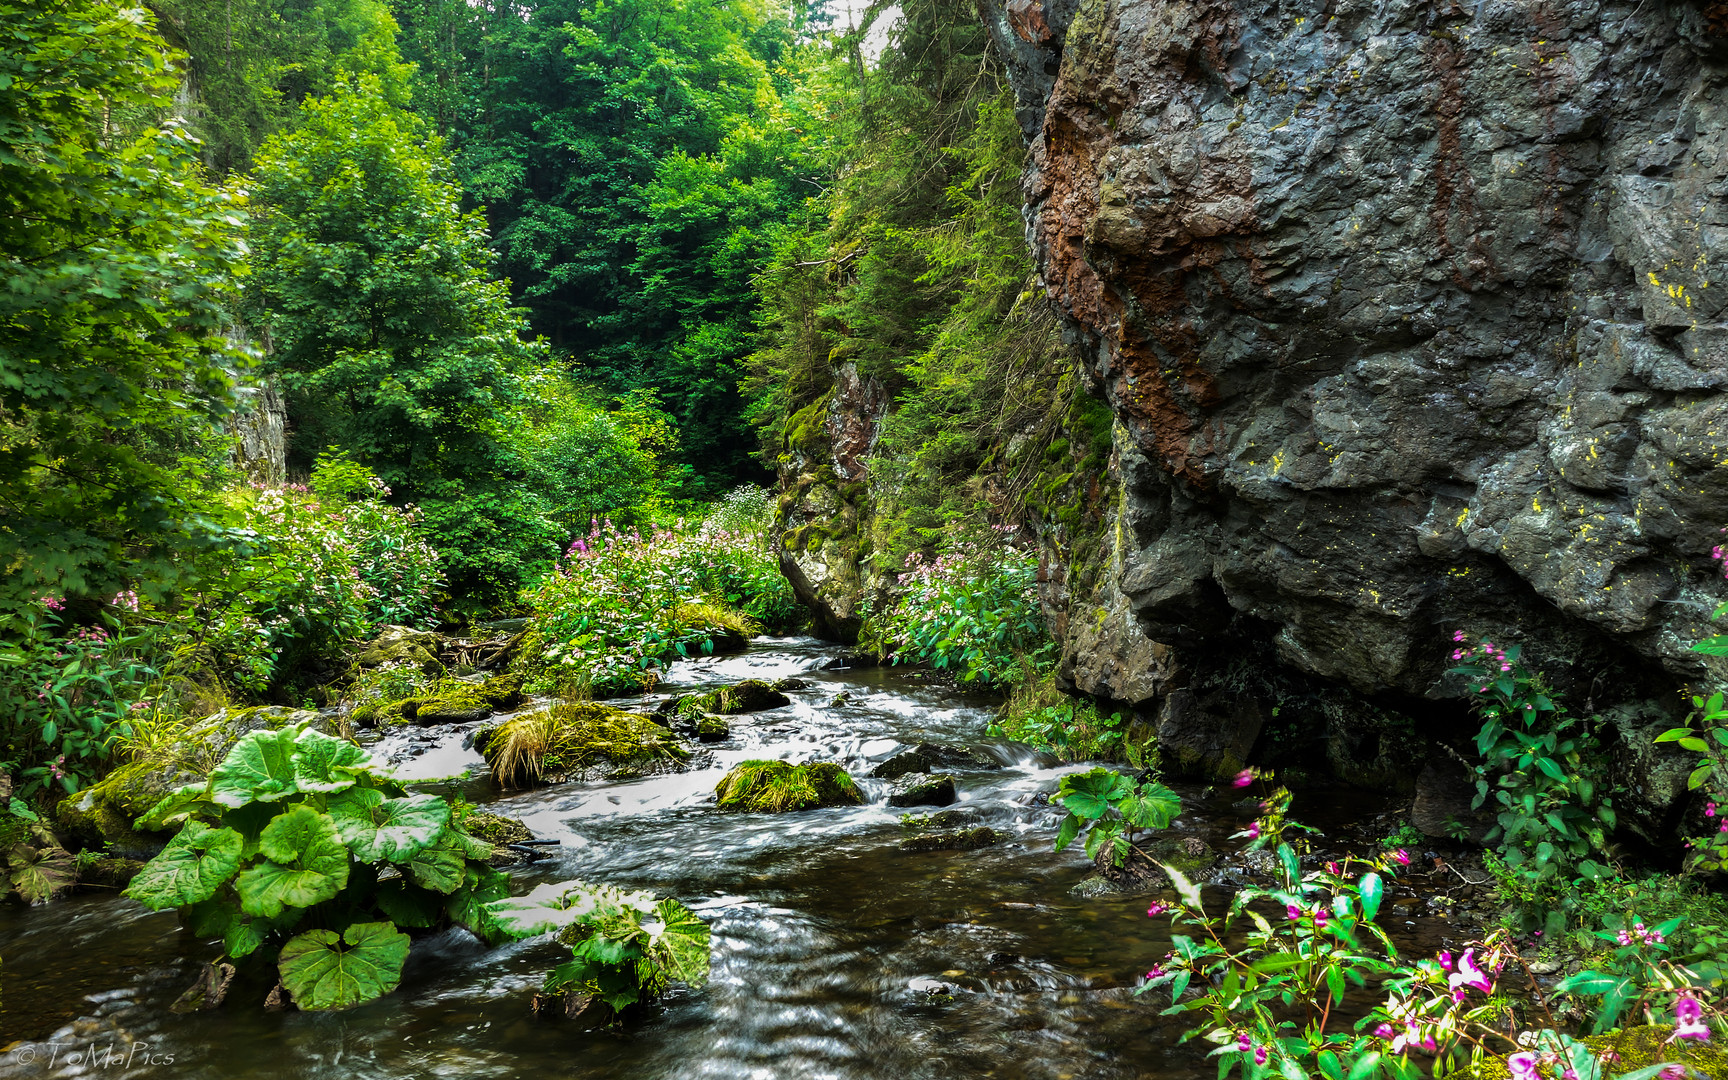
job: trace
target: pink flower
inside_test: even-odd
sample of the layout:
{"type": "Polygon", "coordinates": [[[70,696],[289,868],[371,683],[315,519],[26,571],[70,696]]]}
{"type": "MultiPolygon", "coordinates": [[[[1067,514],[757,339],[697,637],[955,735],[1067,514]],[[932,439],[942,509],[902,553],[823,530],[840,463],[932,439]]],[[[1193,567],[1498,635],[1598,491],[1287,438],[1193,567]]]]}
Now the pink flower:
{"type": "Polygon", "coordinates": [[[1509,1058],[1507,1063],[1513,1080],[1536,1080],[1539,1076],[1537,1069],[1537,1055],[1527,1050],[1513,1055],[1509,1058]]]}
{"type": "Polygon", "coordinates": [[[1392,859],[1400,865],[1409,865],[1411,860],[1408,852],[1404,849],[1400,848],[1393,853],[1392,859]]]}
{"type": "Polygon", "coordinates": [[[1239,1033],[1237,1043],[1239,1051],[1247,1052],[1253,1045],[1252,1040],[1248,1034],[1244,1032],[1239,1033]]]}
{"type": "Polygon", "coordinates": [[[1460,630],[1455,632],[1452,638],[1455,642],[1463,642],[1466,640],[1466,636],[1464,632],[1460,630]]]}
{"type": "Polygon", "coordinates": [[[1236,775],[1233,781],[1233,786],[1237,788],[1242,788],[1250,785],[1253,781],[1254,777],[1251,769],[1244,769],[1236,775]]]}
{"type": "Polygon", "coordinates": [[[1158,979],[1166,974],[1165,969],[1160,966],[1155,966],[1146,972],[1146,979],[1151,980],[1158,979]]]}
{"type": "Polygon", "coordinates": [[[1254,1054],[1254,1058],[1256,1065],[1264,1065],[1268,1058],[1268,1052],[1266,1047],[1262,1045],[1255,1047],[1254,1054]]]}
{"type": "Polygon", "coordinates": [[[1329,918],[1329,912],[1323,908],[1317,908],[1314,913],[1315,928],[1322,931],[1325,927],[1329,918]]]}
{"type": "Polygon", "coordinates": [[[1443,970],[1451,970],[1453,961],[1452,956],[1449,951],[1442,951],[1438,957],[1438,961],[1443,970]]]}
{"type": "Polygon", "coordinates": [[[1390,1024],[1382,1023],[1375,1028],[1374,1033],[1375,1036],[1382,1039],[1391,1039],[1394,1035],[1394,1030],[1390,1024]]]}
{"type": "Polygon", "coordinates": [[[1287,916],[1289,920],[1294,921],[1299,919],[1302,913],[1300,908],[1294,904],[1287,904],[1287,916]]]}
{"type": "Polygon", "coordinates": [[[1466,950],[1458,962],[1458,970],[1448,977],[1449,988],[1455,991],[1467,987],[1485,994],[1490,993],[1494,987],[1487,976],[1476,964],[1474,959],[1475,949],[1466,950]]]}
{"type": "Polygon", "coordinates": [[[1247,831],[1250,839],[1258,839],[1261,834],[1260,825],[1258,821],[1253,821],[1249,826],[1247,831]]]}
{"type": "Polygon", "coordinates": [[[1711,1033],[1708,1025],[1703,1022],[1703,1012],[1700,1003],[1689,994],[1682,994],[1675,1003],[1676,1027],[1674,1037],[1708,1041],[1711,1033]]]}
{"type": "Polygon", "coordinates": [[[1157,917],[1171,911],[1171,905],[1163,901],[1154,901],[1147,910],[1147,917],[1157,917]]]}

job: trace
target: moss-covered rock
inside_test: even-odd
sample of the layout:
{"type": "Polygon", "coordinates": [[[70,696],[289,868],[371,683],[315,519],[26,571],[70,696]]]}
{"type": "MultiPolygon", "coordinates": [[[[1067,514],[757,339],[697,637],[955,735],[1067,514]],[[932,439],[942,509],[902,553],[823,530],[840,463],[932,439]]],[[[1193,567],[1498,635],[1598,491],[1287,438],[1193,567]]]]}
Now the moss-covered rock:
{"type": "Polygon", "coordinates": [[[143,867],[145,863],[143,859],[120,857],[108,857],[99,859],[80,870],[78,878],[79,886],[88,886],[104,890],[119,890],[125,888],[143,867]]]}
{"type": "Polygon", "coordinates": [[[728,740],[731,736],[731,730],[729,725],[723,717],[711,715],[704,715],[697,720],[695,726],[695,733],[699,742],[718,742],[728,740]]]}
{"type": "Polygon", "coordinates": [[[56,822],[80,843],[94,848],[107,844],[116,855],[147,859],[159,849],[165,837],[141,834],[133,823],[166,796],[184,785],[201,783],[241,737],[253,731],[272,730],[303,722],[324,734],[338,734],[330,720],[313,711],[273,707],[224,710],[202,720],[191,722],[179,737],[146,753],[143,757],[115,768],[94,785],[61,801],[55,809],[56,822]]]}
{"type": "Polygon", "coordinates": [[[437,656],[440,642],[436,634],[403,626],[387,625],[354,659],[355,665],[362,669],[376,668],[388,664],[404,664],[415,668],[427,677],[436,678],[445,674],[445,668],[437,656]]]}
{"type": "Polygon", "coordinates": [[[646,717],[596,702],[573,702],[515,716],[475,732],[473,743],[492,769],[495,779],[509,787],[567,780],[612,781],[681,770],[689,764],[693,751],[683,739],[646,717]]]}
{"type": "MultiPolygon", "coordinates": [[[[1673,1035],[1673,1027],[1666,1025],[1642,1025],[1607,1034],[1584,1037],[1581,1041],[1599,1054],[1612,1052],[1620,1057],[1612,1070],[1615,1076],[1667,1062],[1682,1064],[1692,1071],[1689,1075],[1716,1078],[1728,1077],[1728,1052],[1715,1042],[1695,1045],[1689,1040],[1666,1041],[1673,1035]]],[[[1502,1060],[1490,1059],[1473,1074],[1481,1080],[1509,1080],[1510,1072],[1502,1060]]]]}
{"type": "Polygon", "coordinates": [[[662,703],[658,710],[661,714],[678,715],[706,714],[715,715],[737,715],[782,707],[791,704],[791,699],[764,681],[753,679],[698,694],[679,695],[662,703]]]}
{"type": "Polygon", "coordinates": [[[908,773],[896,780],[888,800],[889,805],[899,807],[927,805],[944,806],[952,804],[958,798],[953,776],[947,774],[929,775],[918,773],[908,773]]]}
{"type": "Polygon", "coordinates": [[[487,812],[471,810],[461,818],[461,825],[468,834],[493,845],[504,845],[512,843],[520,843],[533,839],[533,834],[524,823],[519,820],[487,812]]]}
{"type": "Polygon", "coordinates": [[[834,763],[813,763],[794,765],[784,761],[757,761],[743,761],[725,776],[715,788],[719,809],[752,812],[777,812],[861,804],[863,799],[850,775],[834,763]]]}
{"type": "Polygon", "coordinates": [[[522,692],[522,675],[513,673],[493,677],[477,683],[458,679],[444,679],[427,693],[382,703],[370,703],[358,707],[349,714],[350,721],[360,728],[408,721],[421,725],[467,723],[488,719],[496,712],[515,708],[526,700],[522,692]]]}

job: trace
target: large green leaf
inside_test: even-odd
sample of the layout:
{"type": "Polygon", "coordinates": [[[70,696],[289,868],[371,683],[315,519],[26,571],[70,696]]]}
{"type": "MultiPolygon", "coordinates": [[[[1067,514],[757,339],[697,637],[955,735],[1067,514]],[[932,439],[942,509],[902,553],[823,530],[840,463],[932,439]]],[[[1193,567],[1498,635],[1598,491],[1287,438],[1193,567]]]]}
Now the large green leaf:
{"type": "Polygon", "coordinates": [[[354,923],[339,937],[334,931],[319,929],[305,932],[285,943],[277,959],[282,981],[302,1010],[341,1009],[379,997],[397,987],[409,949],[410,939],[388,922],[354,923]]]}
{"type": "Polygon", "coordinates": [[[33,904],[45,901],[59,891],[71,886],[76,879],[76,858],[57,844],[49,843],[39,847],[26,843],[14,845],[8,854],[8,878],[13,889],[27,902],[33,904]]]}
{"type": "Polygon", "coordinates": [[[447,897],[446,910],[453,921],[484,940],[493,941],[499,937],[499,932],[486,905],[509,897],[510,876],[492,867],[470,867],[466,871],[463,887],[447,897]]]}
{"type": "Polygon", "coordinates": [[[331,793],[352,788],[357,773],[370,772],[382,774],[388,772],[386,764],[356,744],[306,728],[297,735],[293,757],[296,785],[299,791],[331,793]]]}
{"type": "Polygon", "coordinates": [[[428,928],[435,926],[444,909],[444,897],[420,886],[404,877],[399,877],[379,884],[373,894],[380,911],[399,927],[428,928]]]}
{"type": "Polygon", "coordinates": [[[243,872],[235,882],[245,914],[275,918],[286,907],[304,908],[334,898],[348,881],[349,855],[329,817],[302,805],[290,813],[281,815],[264,830],[259,847],[269,860],[243,872]]]}
{"type": "Polygon", "coordinates": [[[1097,819],[1104,817],[1114,803],[1118,802],[1133,792],[1133,782],[1129,777],[1101,767],[1084,774],[1072,774],[1062,779],[1056,799],[1065,809],[1083,818],[1097,819]]]}
{"type": "Polygon", "coordinates": [[[228,828],[214,828],[195,821],[187,823],[168,845],[142,868],[123,894],[154,910],[201,903],[213,896],[219,887],[235,875],[241,863],[244,840],[240,833],[228,828]]]}
{"type": "Polygon", "coordinates": [[[710,961],[710,929],[694,912],[680,902],[669,898],[660,900],[655,906],[655,915],[642,921],[641,925],[649,940],[649,954],[666,977],[683,982],[693,987],[701,987],[707,980],[710,961]]]}
{"type": "Polygon", "coordinates": [[[441,796],[426,794],[388,800],[381,792],[366,788],[351,788],[329,802],[329,814],[342,839],[359,859],[369,862],[387,861],[404,862],[417,852],[436,842],[445,831],[450,817],[450,804],[441,796]]]}
{"type": "Polygon", "coordinates": [[[195,813],[201,813],[212,817],[219,816],[223,808],[208,795],[208,783],[185,785],[164,797],[150,810],[136,820],[135,824],[137,828],[155,831],[165,831],[169,827],[185,820],[195,813]]]}
{"type": "Polygon", "coordinates": [[[445,837],[440,837],[437,842],[413,852],[402,864],[416,883],[442,894],[452,893],[463,884],[466,863],[462,853],[445,837]]]}
{"type": "Polygon", "coordinates": [[[241,738],[212,773],[210,781],[211,798],[225,807],[241,807],[253,802],[274,802],[298,791],[294,761],[295,745],[299,727],[288,727],[277,731],[251,732],[241,738]]]}
{"type": "Polygon", "coordinates": [[[1136,794],[1122,801],[1121,810],[1131,824],[1139,828],[1165,829],[1181,812],[1181,798],[1172,790],[1156,781],[1141,784],[1136,794]]]}

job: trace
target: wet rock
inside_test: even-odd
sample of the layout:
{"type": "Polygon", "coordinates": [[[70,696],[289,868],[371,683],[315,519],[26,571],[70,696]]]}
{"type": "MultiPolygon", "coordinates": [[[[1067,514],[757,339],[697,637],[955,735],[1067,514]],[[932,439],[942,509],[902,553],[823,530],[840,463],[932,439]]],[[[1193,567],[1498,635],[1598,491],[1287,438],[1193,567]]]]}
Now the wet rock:
{"type": "Polygon", "coordinates": [[[999,838],[996,831],[984,825],[973,828],[917,835],[903,839],[898,846],[903,850],[914,852],[927,852],[951,850],[961,851],[974,850],[996,844],[999,838]]]}
{"type": "Polygon", "coordinates": [[[889,806],[904,807],[923,805],[946,806],[957,800],[957,793],[954,778],[949,774],[931,775],[913,773],[903,775],[895,781],[888,799],[889,806]]]}
{"type": "Polygon", "coordinates": [[[861,804],[863,799],[850,775],[833,763],[809,763],[796,765],[783,761],[758,761],[744,761],[727,774],[715,789],[719,809],[752,812],[779,812],[861,804]]]}
{"type": "Polygon", "coordinates": [[[881,779],[896,779],[911,773],[929,773],[939,768],[990,768],[999,767],[997,762],[983,754],[963,748],[939,744],[920,743],[907,750],[893,756],[876,766],[869,775],[881,779]]]}
{"type": "Polygon", "coordinates": [[[975,824],[981,821],[982,816],[977,810],[970,808],[960,808],[940,811],[923,819],[929,827],[945,829],[960,827],[975,824]]]}
{"type": "Polygon", "coordinates": [[[794,677],[779,679],[770,685],[773,690],[781,693],[809,689],[813,684],[808,681],[794,677]]]}
{"type": "Polygon", "coordinates": [[[90,885],[106,890],[119,890],[125,888],[145,864],[145,860],[135,858],[108,857],[98,859],[78,871],[79,885],[90,885]]]}
{"type": "Polygon", "coordinates": [[[137,832],[132,824],[167,795],[187,784],[201,784],[238,740],[251,731],[272,730],[303,722],[324,734],[339,735],[331,719],[310,710],[296,710],[280,707],[226,709],[193,724],[173,743],[149,750],[138,760],[118,766],[96,784],[60,801],[55,810],[56,824],[85,846],[100,847],[106,844],[114,856],[147,860],[159,850],[167,836],[137,832]]]}
{"type": "Polygon", "coordinates": [[[701,714],[722,715],[735,715],[758,712],[791,705],[791,699],[779,690],[762,680],[751,679],[739,683],[698,694],[679,695],[662,702],[656,712],[670,716],[701,714]]]}
{"type": "Polygon", "coordinates": [[[962,989],[955,984],[932,978],[924,977],[920,977],[909,980],[908,987],[911,991],[932,996],[947,996],[958,992],[962,989]]]}
{"type": "Polygon", "coordinates": [[[852,694],[848,691],[841,691],[832,698],[829,703],[829,707],[840,707],[852,704],[852,694]]]}
{"type": "Polygon", "coordinates": [[[697,739],[702,742],[720,742],[731,738],[731,728],[723,716],[705,715],[696,720],[695,733],[697,739]]]}
{"type": "Polygon", "coordinates": [[[411,722],[424,726],[478,722],[488,719],[496,712],[516,708],[527,699],[522,692],[522,677],[518,674],[504,674],[476,682],[448,678],[428,693],[391,702],[362,704],[349,714],[349,721],[362,728],[398,722],[411,722]]]}

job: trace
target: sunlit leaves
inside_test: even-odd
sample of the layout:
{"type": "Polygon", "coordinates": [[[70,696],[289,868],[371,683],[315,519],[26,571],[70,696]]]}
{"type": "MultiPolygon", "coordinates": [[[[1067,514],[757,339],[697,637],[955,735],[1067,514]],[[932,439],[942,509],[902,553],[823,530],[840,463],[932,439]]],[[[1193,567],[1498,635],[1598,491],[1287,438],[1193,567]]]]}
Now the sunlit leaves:
{"type": "Polygon", "coordinates": [[[213,829],[197,821],[189,821],[156,857],[147,863],[126,889],[124,894],[155,910],[194,904],[207,900],[238,871],[241,861],[243,837],[232,829],[213,829]]]}
{"type": "Polygon", "coordinates": [[[300,1008],[313,1011],[343,1008],[381,996],[397,987],[409,947],[409,938],[386,921],[352,924],[339,936],[331,930],[310,930],[284,943],[278,960],[283,983],[300,1008]]]}

